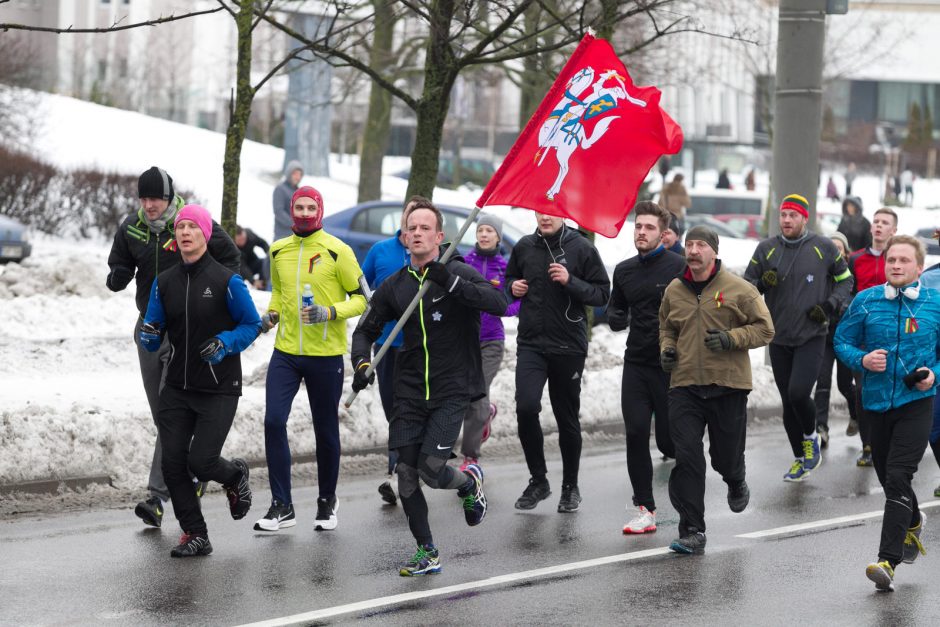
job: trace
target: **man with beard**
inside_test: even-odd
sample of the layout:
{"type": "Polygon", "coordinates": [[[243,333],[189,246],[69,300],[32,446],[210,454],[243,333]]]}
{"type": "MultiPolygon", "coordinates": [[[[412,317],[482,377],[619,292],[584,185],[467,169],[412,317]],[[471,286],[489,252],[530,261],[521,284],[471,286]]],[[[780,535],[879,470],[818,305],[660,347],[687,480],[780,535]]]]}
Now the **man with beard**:
{"type": "Polygon", "coordinates": [[[668,400],[669,374],[663,371],[659,362],[659,310],[663,293],[671,281],[682,273],[685,263],[683,258],[665,248],[661,241],[661,235],[674,217],[665,209],[650,201],[642,201],[634,209],[635,222],[634,243],[639,254],[618,264],[614,271],[610,303],[608,307],[608,321],[612,331],[620,331],[630,327],[624,358],[621,395],[622,412],[625,424],[627,469],[633,491],[632,502],[636,510],[634,516],[623,528],[623,534],[642,534],[656,531],[656,508],[652,487],[652,463],[649,446],[651,420],[655,413],[655,431],[657,447],[665,456],[675,458],[675,453],[669,431],[668,400]]]}

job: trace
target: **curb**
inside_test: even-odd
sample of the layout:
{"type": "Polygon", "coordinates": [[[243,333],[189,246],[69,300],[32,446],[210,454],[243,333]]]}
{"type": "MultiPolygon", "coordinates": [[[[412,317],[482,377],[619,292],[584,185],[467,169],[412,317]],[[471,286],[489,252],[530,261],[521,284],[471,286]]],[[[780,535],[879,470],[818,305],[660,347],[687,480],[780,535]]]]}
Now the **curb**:
{"type": "MultiPolygon", "coordinates": [[[[7,496],[15,493],[38,494],[57,494],[61,489],[73,490],[86,488],[92,485],[113,485],[109,475],[100,474],[83,477],[41,479],[9,484],[0,484],[0,496],[7,496]]],[[[625,433],[623,421],[613,421],[594,424],[585,429],[585,433],[601,433],[609,435],[620,435],[625,433]]],[[[759,407],[747,409],[747,418],[749,423],[757,419],[763,419],[781,415],[782,407],[759,407]]],[[[388,450],[384,447],[369,447],[352,450],[343,450],[343,456],[385,455],[388,450]]],[[[316,461],[315,453],[292,455],[293,463],[311,463],[316,461]]],[[[266,468],[266,459],[248,460],[249,469],[266,468]]],[[[543,427],[544,434],[550,434],[557,431],[554,425],[543,427]]]]}

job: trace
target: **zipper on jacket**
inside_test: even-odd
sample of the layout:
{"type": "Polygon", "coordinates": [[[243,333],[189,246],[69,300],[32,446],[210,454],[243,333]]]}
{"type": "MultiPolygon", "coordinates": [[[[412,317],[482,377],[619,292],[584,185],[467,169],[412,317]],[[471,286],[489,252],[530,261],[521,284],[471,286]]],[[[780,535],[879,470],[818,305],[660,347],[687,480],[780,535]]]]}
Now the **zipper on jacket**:
{"type": "MultiPolygon", "coordinates": [[[[429,353],[427,345],[427,337],[426,328],[424,322],[423,298],[419,300],[419,319],[422,332],[422,343],[425,360],[425,366],[424,379],[426,392],[424,400],[429,401],[430,397],[429,374],[429,353]]],[[[419,292],[423,284],[424,275],[419,275],[409,268],[409,272],[418,279],[418,286],[419,292]]]]}
{"type": "Polygon", "coordinates": [[[895,394],[897,383],[897,364],[899,360],[900,351],[901,329],[901,323],[903,300],[904,296],[899,289],[898,298],[898,316],[896,340],[896,354],[895,363],[893,368],[891,405],[889,409],[893,409],[895,406],[895,394]]]}
{"type": "Polygon", "coordinates": [[[188,342],[188,332],[189,328],[188,315],[189,293],[190,283],[190,276],[187,272],[186,297],[185,296],[184,312],[185,329],[184,334],[184,352],[185,356],[184,363],[184,390],[188,389],[188,361],[190,353],[188,342]]]}
{"type": "Polygon", "coordinates": [[[214,371],[213,365],[210,362],[209,367],[210,371],[217,386],[219,385],[219,381],[214,371]]]}
{"type": "Polygon", "coordinates": [[[301,280],[300,275],[302,264],[303,238],[300,240],[298,255],[296,278],[296,283],[298,303],[299,319],[299,337],[298,354],[303,355],[303,338],[304,326],[302,309],[303,311],[303,297],[301,287],[301,280]]]}

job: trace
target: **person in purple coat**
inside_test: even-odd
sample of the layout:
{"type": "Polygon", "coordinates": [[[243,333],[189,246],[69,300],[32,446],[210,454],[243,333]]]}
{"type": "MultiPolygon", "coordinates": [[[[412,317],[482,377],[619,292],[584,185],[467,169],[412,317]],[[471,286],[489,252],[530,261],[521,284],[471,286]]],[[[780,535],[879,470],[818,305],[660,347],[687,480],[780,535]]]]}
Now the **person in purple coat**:
{"type": "MultiPolygon", "coordinates": [[[[470,464],[476,464],[480,456],[482,443],[489,437],[490,424],[497,412],[497,406],[489,401],[489,388],[503,360],[505,333],[501,317],[481,311],[480,337],[485,390],[485,396],[472,402],[464,418],[461,451],[463,457],[462,470],[470,464]]],[[[464,261],[479,272],[493,285],[494,289],[503,290],[507,263],[506,259],[499,253],[499,246],[502,235],[502,222],[497,217],[487,214],[480,214],[477,219],[476,244],[474,249],[464,257],[464,261]]],[[[506,310],[504,316],[516,316],[522,302],[516,298],[506,310]]]]}

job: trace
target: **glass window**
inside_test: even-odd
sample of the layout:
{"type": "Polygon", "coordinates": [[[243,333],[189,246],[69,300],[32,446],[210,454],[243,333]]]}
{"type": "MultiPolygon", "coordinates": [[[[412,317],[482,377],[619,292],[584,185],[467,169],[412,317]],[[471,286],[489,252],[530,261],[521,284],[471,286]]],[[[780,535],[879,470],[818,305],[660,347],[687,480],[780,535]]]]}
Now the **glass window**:
{"type": "Polygon", "coordinates": [[[370,233],[370,234],[391,236],[395,234],[400,226],[400,222],[402,209],[396,206],[382,206],[378,207],[373,207],[359,212],[353,219],[351,225],[351,231],[370,233]]]}

